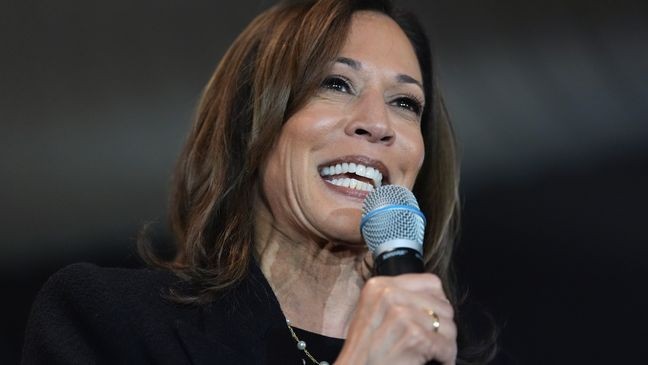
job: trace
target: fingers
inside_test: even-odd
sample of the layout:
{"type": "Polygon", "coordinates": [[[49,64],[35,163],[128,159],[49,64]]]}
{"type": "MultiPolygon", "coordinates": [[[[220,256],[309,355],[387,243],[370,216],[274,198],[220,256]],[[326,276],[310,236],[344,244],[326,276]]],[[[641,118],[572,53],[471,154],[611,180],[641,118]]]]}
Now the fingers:
{"type": "Polygon", "coordinates": [[[456,357],[456,351],[455,340],[447,338],[439,333],[422,330],[422,329],[411,325],[401,338],[396,343],[395,347],[404,352],[408,351],[412,353],[419,353],[420,357],[417,363],[422,364],[432,359],[442,363],[452,363],[456,357]]]}
{"type": "Polygon", "coordinates": [[[407,306],[399,306],[390,307],[383,318],[382,324],[391,324],[399,321],[407,326],[412,325],[418,327],[426,332],[424,333],[439,335],[454,341],[457,335],[457,329],[452,316],[450,315],[439,314],[435,317],[429,314],[431,309],[425,310],[420,310],[407,306]]]}
{"type": "Polygon", "coordinates": [[[389,309],[381,325],[375,329],[373,341],[380,343],[391,343],[390,347],[385,347],[372,355],[376,363],[402,363],[391,358],[395,355],[404,355],[410,357],[404,363],[422,364],[432,359],[445,363],[452,363],[456,356],[456,327],[451,319],[444,320],[444,324],[437,333],[433,325],[434,321],[427,313],[402,306],[397,306],[389,309]],[[394,362],[385,361],[387,358],[394,362]]]}
{"type": "Polygon", "coordinates": [[[342,364],[362,363],[367,364],[422,364],[433,359],[445,364],[453,364],[456,356],[456,341],[457,331],[454,321],[454,311],[444,292],[440,279],[433,274],[409,274],[395,277],[376,277],[369,280],[363,289],[350,326],[342,353],[344,359],[352,359],[342,364]]]}
{"type": "Polygon", "coordinates": [[[364,288],[369,290],[382,289],[389,287],[396,287],[415,292],[428,294],[437,297],[446,301],[448,300],[443,289],[443,285],[441,279],[436,275],[429,273],[422,274],[406,274],[392,277],[384,276],[380,276],[374,277],[368,280],[364,288]]]}
{"type": "Polygon", "coordinates": [[[418,308],[421,313],[426,313],[431,309],[438,317],[452,320],[454,313],[454,309],[443,292],[440,280],[436,276],[428,274],[420,275],[403,275],[399,277],[378,277],[370,279],[363,289],[359,305],[360,308],[366,308],[372,313],[373,319],[372,324],[375,328],[382,320],[388,308],[402,306],[412,308],[418,308]]]}

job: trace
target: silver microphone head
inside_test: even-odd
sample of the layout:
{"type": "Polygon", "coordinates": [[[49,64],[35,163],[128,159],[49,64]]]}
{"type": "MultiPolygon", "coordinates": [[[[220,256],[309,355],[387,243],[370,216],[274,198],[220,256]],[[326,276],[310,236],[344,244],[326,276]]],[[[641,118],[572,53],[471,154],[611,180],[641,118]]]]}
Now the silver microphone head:
{"type": "Polygon", "coordinates": [[[398,247],[406,247],[415,249],[422,255],[423,240],[426,221],[413,194],[407,188],[396,185],[384,185],[371,192],[365,199],[362,210],[361,233],[369,249],[375,257],[382,253],[398,247]]]}

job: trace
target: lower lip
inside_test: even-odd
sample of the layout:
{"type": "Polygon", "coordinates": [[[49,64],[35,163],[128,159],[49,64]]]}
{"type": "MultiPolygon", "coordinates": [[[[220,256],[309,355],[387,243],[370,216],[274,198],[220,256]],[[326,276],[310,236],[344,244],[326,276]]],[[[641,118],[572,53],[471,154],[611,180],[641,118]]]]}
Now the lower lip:
{"type": "Polygon", "coordinates": [[[341,186],[335,185],[324,179],[322,179],[325,183],[327,187],[334,191],[359,200],[363,201],[367,196],[371,192],[367,191],[364,191],[345,187],[341,186]]]}

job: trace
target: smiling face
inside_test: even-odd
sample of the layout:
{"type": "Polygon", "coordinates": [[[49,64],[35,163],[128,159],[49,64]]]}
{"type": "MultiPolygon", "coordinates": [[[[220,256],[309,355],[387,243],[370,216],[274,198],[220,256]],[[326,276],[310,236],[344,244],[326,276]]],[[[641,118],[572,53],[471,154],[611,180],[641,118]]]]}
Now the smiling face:
{"type": "Polygon", "coordinates": [[[278,139],[261,172],[264,202],[274,221],[273,226],[292,238],[355,243],[361,242],[359,224],[363,199],[374,188],[383,184],[396,184],[412,188],[424,157],[424,148],[420,122],[424,101],[421,72],[413,47],[402,30],[391,18],[375,12],[361,11],[353,15],[348,37],[319,89],[306,105],[290,117],[283,126],[278,139]]]}

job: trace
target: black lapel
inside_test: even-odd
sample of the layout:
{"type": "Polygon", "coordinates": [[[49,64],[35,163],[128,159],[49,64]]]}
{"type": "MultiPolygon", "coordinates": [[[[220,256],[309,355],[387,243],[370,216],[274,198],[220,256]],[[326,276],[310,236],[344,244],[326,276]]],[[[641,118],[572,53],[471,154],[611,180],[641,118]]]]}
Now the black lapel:
{"type": "Polygon", "coordinates": [[[286,328],[284,317],[277,300],[267,281],[256,264],[252,263],[248,275],[243,282],[223,295],[212,303],[199,309],[199,315],[190,321],[176,320],[175,327],[182,344],[193,365],[244,364],[264,364],[266,357],[268,336],[276,336],[276,328],[286,328]]]}

